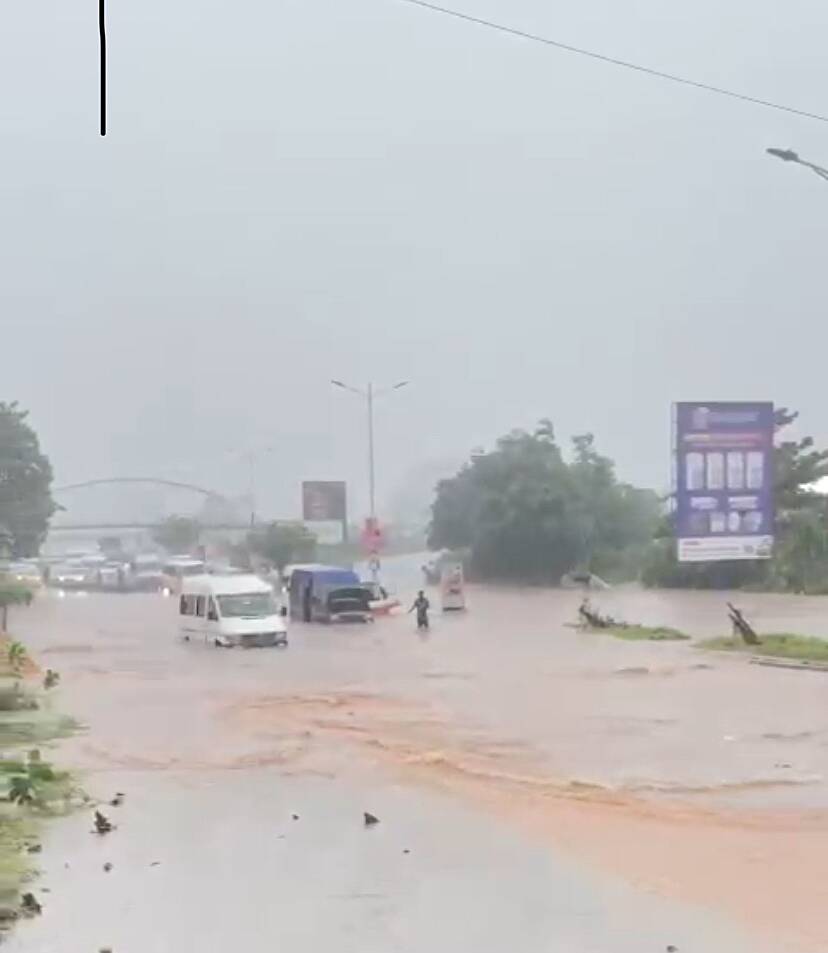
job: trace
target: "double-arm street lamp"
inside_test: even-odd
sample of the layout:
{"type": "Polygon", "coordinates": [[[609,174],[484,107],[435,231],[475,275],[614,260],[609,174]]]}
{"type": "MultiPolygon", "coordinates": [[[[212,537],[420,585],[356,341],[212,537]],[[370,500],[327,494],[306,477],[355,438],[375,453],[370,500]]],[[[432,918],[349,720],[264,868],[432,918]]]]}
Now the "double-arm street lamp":
{"type": "Polygon", "coordinates": [[[368,437],[368,465],[369,487],[369,499],[370,517],[374,526],[376,515],[375,480],[374,421],[374,403],[379,398],[408,385],[410,381],[401,381],[391,386],[376,390],[372,382],[364,389],[352,386],[339,380],[331,380],[332,385],[357,395],[366,401],[368,437]]]}

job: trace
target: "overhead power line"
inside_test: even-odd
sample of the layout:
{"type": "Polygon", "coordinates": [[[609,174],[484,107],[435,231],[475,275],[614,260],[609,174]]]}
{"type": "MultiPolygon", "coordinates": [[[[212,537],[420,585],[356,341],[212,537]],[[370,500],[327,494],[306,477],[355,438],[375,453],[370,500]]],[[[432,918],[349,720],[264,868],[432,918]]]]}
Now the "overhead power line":
{"type": "Polygon", "coordinates": [[[423,0],[397,0],[397,2],[419,7],[435,13],[440,14],[488,28],[493,30],[616,66],[675,83],[771,109],[819,121],[828,123],[828,117],[783,104],[763,99],[613,57],[591,50],[571,45],[551,38],[512,27],[423,0]]]}

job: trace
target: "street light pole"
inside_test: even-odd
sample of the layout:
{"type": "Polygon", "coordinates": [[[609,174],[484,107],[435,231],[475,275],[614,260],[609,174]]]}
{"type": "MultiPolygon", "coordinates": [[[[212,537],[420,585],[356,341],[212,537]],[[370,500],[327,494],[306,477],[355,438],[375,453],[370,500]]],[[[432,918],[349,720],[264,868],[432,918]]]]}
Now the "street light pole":
{"type": "Polygon", "coordinates": [[[786,162],[793,162],[811,170],[821,178],[828,181],[828,169],[822,167],[818,165],[802,159],[795,151],[775,148],[769,148],[765,151],[770,155],[786,162]]]}
{"type": "MultiPolygon", "coordinates": [[[[374,407],[376,398],[400,389],[408,385],[410,381],[401,381],[392,386],[376,391],[373,382],[369,382],[365,390],[347,384],[340,380],[331,380],[332,385],[357,395],[366,401],[368,436],[368,471],[369,493],[369,513],[372,527],[376,528],[376,493],[374,407]]],[[[376,581],[376,571],[372,570],[373,575],[376,581]]]]}
{"type": "Polygon", "coordinates": [[[375,462],[374,439],[374,399],[373,384],[369,382],[366,395],[368,419],[368,441],[369,463],[369,514],[373,522],[376,517],[375,482],[375,462]]]}

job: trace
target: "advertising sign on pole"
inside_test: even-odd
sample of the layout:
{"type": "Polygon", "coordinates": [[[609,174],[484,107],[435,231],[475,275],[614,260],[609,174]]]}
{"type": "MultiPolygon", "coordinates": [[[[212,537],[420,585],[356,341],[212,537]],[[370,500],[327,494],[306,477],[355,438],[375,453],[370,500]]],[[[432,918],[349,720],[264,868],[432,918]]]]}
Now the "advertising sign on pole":
{"type": "Polygon", "coordinates": [[[302,505],[303,519],[310,531],[316,535],[320,542],[331,544],[340,543],[347,538],[347,502],[346,485],[344,481],[303,481],[302,486],[302,505]]]}
{"type": "Polygon", "coordinates": [[[376,517],[367,517],[365,522],[361,536],[361,541],[364,551],[369,554],[376,554],[380,552],[384,544],[384,536],[380,524],[376,517]]]}
{"type": "Polygon", "coordinates": [[[707,403],[681,402],[673,406],[673,475],[675,498],[675,524],[679,562],[767,559],[772,555],[774,532],[773,467],[774,410],[771,402],[719,402],[707,403]]]}

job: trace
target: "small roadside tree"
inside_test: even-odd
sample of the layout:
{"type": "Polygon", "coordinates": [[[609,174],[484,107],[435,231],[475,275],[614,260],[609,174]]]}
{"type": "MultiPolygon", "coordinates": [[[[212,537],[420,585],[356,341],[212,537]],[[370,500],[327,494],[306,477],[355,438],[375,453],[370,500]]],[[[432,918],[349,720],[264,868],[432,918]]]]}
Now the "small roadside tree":
{"type": "Polygon", "coordinates": [[[172,515],[157,527],[153,533],[154,540],[170,553],[189,553],[197,546],[200,537],[201,527],[198,521],[191,517],[172,515]]]}
{"type": "Polygon", "coordinates": [[[290,563],[311,561],[315,557],[317,540],[302,523],[274,522],[248,533],[247,546],[251,553],[267,561],[281,572],[290,563]]]}
{"type": "Polygon", "coordinates": [[[8,626],[8,610],[10,606],[24,605],[28,606],[31,602],[33,597],[31,589],[15,580],[0,578],[0,633],[7,634],[8,626]]]}
{"type": "Polygon", "coordinates": [[[6,528],[12,539],[12,549],[16,556],[31,556],[36,554],[48,530],[49,521],[56,509],[51,493],[52,469],[49,459],[40,449],[38,437],[27,421],[28,413],[20,409],[16,402],[0,402],[0,524],[6,528]]]}

